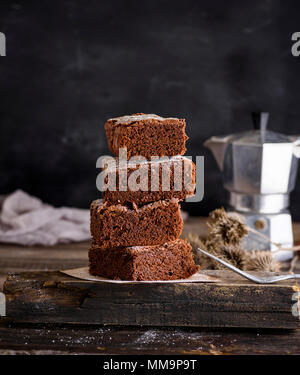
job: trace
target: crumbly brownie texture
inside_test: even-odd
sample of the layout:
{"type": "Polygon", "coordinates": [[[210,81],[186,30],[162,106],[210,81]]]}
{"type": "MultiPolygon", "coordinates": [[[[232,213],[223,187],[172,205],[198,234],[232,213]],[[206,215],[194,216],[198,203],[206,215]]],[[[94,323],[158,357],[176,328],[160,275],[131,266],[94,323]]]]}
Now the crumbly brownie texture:
{"type": "Polygon", "coordinates": [[[186,124],[184,119],[170,118],[165,118],[152,114],[147,114],[139,113],[133,115],[114,118],[107,120],[105,124],[105,129],[109,147],[112,153],[118,156],[120,148],[126,148],[128,159],[132,156],[139,155],[145,156],[148,160],[152,156],[169,156],[182,155],[186,152],[185,143],[188,138],[185,133],[185,128],[186,124]]]}
{"type": "Polygon", "coordinates": [[[139,206],[152,202],[163,200],[168,200],[172,198],[176,198],[180,201],[184,200],[186,197],[193,196],[195,187],[195,164],[189,159],[182,156],[175,156],[163,161],[148,161],[133,165],[129,162],[126,167],[118,166],[118,158],[115,159],[112,166],[108,166],[105,170],[107,174],[106,179],[107,190],[103,192],[103,199],[110,204],[122,204],[135,203],[139,206]],[[120,185],[122,186],[122,179],[124,179],[126,187],[126,191],[120,191],[120,185]],[[138,181],[138,190],[134,192],[132,183],[138,181]],[[163,172],[167,177],[167,182],[162,178],[163,172]],[[126,170],[125,178],[123,178],[122,171],[126,170]]]}
{"type": "Polygon", "coordinates": [[[101,200],[97,200],[92,202],[90,211],[91,215],[91,234],[95,243],[103,248],[111,248],[124,246],[136,246],[157,245],[177,239],[182,232],[183,224],[178,199],[173,199],[166,201],[159,201],[145,205],[139,208],[134,203],[132,209],[128,206],[118,205],[109,205],[101,200]]]}
{"type": "Polygon", "coordinates": [[[104,249],[100,248],[93,244],[89,251],[89,270],[92,275],[96,275],[111,279],[132,280],[169,280],[184,279],[195,273],[200,268],[194,264],[191,246],[185,240],[177,239],[177,240],[156,246],[127,247],[104,249]]]}

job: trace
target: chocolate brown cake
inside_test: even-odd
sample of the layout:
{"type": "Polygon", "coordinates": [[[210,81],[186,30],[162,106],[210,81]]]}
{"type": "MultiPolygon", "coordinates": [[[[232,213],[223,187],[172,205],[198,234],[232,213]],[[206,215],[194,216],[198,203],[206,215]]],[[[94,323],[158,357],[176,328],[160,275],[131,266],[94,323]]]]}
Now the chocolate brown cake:
{"type": "Polygon", "coordinates": [[[157,245],[177,239],[180,235],[182,231],[183,225],[179,204],[177,199],[172,198],[171,200],[159,201],[138,207],[134,203],[132,207],[120,205],[110,205],[100,200],[93,201],[91,205],[91,234],[95,243],[102,248],[109,248],[131,246],[138,246],[157,245]]]}
{"type": "Polygon", "coordinates": [[[100,248],[93,243],[89,251],[89,270],[92,275],[96,275],[111,279],[132,280],[173,280],[187,278],[196,272],[200,268],[194,264],[192,253],[192,248],[185,240],[177,239],[177,240],[154,246],[114,247],[107,249],[100,248]]]}
{"type": "Polygon", "coordinates": [[[194,194],[195,184],[195,165],[191,160],[182,156],[175,156],[162,161],[161,159],[153,161],[144,161],[139,164],[128,162],[126,166],[118,165],[118,158],[115,158],[111,164],[104,170],[106,173],[106,186],[108,190],[103,192],[104,201],[110,204],[122,204],[135,203],[139,206],[152,202],[162,200],[167,200],[172,198],[176,198],[180,201],[194,194]],[[123,179],[125,181],[126,191],[122,191],[121,187],[125,190],[122,183],[123,179]]]}
{"type": "Polygon", "coordinates": [[[93,201],[90,208],[92,244],[89,253],[89,270],[91,274],[113,279],[132,280],[171,280],[187,278],[199,269],[194,263],[191,246],[179,237],[184,227],[178,202],[189,196],[193,195],[195,187],[195,166],[192,161],[181,156],[186,152],[185,143],[188,138],[185,133],[185,119],[165,118],[152,114],[138,114],[114,118],[106,122],[105,127],[109,148],[118,158],[112,158],[100,175],[100,181],[106,188],[103,194],[104,200],[93,201]],[[121,149],[126,149],[125,164],[122,164],[121,149]],[[164,156],[164,160],[156,159],[164,156]],[[173,157],[169,161],[167,157],[173,157]]]}
{"type": "Polygon", "coordinates": [[[185,143],[188,138],[185,133],[185,120],[176,118],[164,118],[154,114],[147,114],[140,113],[132,115],[113,118],[106,121],[105,128],[109,147],[112,153],[119,156],[119,148],[126,148],[128,158],[135,155],[145,156],[148,160],[152,156],[169,156],[182,155],[186,152],[185,143]]]}

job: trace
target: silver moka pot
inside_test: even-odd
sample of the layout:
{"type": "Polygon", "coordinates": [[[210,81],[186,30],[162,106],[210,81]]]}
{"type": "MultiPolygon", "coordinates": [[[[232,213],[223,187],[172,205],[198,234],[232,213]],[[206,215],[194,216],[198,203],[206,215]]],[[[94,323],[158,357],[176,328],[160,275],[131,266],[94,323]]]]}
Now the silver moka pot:
{"type": "MultiPolygon", "coordinates": [[[[285,247],[291,247],[293,243],[292,222],[289,210],[289,195],[295,186],[298,162],[300,155],[300,136],[289,136],[267,130],[268,113],[253,113],[254,130],[225,136],[213,136],[204,143],[212,152],[223,174],[223,181],[225,189],[229,191],[230,195],[229,204],[232,210],[243,216],[246,224],[266,236],[274,243],[279,243],[285,247]]],[[[247,237],[244,244],[247,249],[265,249],[278,250],[277,246],[271,244],[260,236],[250,233],[247,237]]],[[[286,260],[291,258],[293,252],[281,251],[276,253],[276,258],[280,260],[286,260]]]]}

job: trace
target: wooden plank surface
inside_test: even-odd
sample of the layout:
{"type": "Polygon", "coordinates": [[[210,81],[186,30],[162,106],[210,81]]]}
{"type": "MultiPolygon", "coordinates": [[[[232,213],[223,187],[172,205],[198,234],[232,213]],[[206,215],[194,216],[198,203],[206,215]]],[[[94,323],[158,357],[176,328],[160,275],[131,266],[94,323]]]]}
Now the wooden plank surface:
{"type": "Polygon", "coordinates": [[[221,281],[214,283],[164,283],[148,284],[142,283],[118,284],[88,281],[77,279],[55,271],[49,272],[23,272],[9,275],[4,285],[3,291],[6,296],[6,304],[7,316],[15,322],[32,323],[58,323],[145,326],[182,326],[246,328],[278,328],[294,329],[299,327],[299,316],[292,315],[292,306],[297,302],[292,297],[300,289],[296,281],[291,280],[269,285],[255,284],[242,278],[231,271],[224,270],[220,271],[206,271],[205,273],[215,277],[221,281]]]}
{"type": "Polygon", "coordinates": [[[89,242],[81,242],[81,243],[58,245],[54,247],[25,247],[13,245],[8,245],[0,244],[0,290],[2,290],[3,283],[9,272],[36,271],[44,271],[53,270],[68,269],[85,266],[87,265],[87,251],[89,246],[89,242]]]}
{"type": "MultiPolygon", "coordinates": [[[[0,354],[47,354],[64,353],[123,354],[181,354],[185,353],[198,354],[300,354],[300,329],[289,331],[282,330],[238,330],[234,329],[210,330],[199,328],[190,329],[157,327],[147,328],[79,326],[75,327],[56,325],[35,325],[0,323],[0,354]]],[[[36,271],[44,271],[86,266],[87,262],[87,254],[88,242],[50,247],[25,247],[13,245],[0,244],[0,289],[9,272],[36,271]]],[[[185,223],[184,231],[197,233],[204,236],[206,231],[205,218],[189,218],[185,223]]],[[[300,222],[293,225],[295,239],[300,241],[300,222]]],[[[300,272],[300,263],[298,262],[294,271],[300,272]]]]}
{"type": "Polygon", "coordinates": [[[105,327],[41,325],[35,326],[21,325],[11,325],[9,329],[0,324],[0,354],[78,354],[82,353],[97,354],[188,354],[204,355],[208,354],[212,355],[231,354],[235,355],[270,354],[274,355],[295,354],[300,354],[300,334],[299,330],[294,331],[254,330],[209,330],[189,328],[155,328],[143,327],[138,329],[130,327],[105,327]]]}

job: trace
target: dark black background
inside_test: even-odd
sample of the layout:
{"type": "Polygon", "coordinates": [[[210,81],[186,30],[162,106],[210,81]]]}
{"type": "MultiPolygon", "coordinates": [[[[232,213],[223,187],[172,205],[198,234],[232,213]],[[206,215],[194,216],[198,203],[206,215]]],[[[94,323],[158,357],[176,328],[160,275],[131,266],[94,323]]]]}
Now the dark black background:
{"type": "MultiPolygon", "coordinates": [[[[270,128],[288,134],[300,134],[300,59],[291,55],[291,33],[300,30],[300,2],[272,0],[182,1],[124,1],[108,0],[0,1],[0,30],[7,36],[7,56],[0,58],[0,193],[8,193],[19,187],[52,204],[85,207],[99,195],[94,182],[98,172],[95,167],[97,157],[108,152],[103,125],[107,118],[119,115],[142,112],[187,118],[188,155],[205,155],[205,199],[199,204],[187,204],[183,207],[195,215],[205,215],[210,210],[224,203],[225,193],[221,185],[221,177],[211,153],[203,147],[203,141],[210,136],[251,129],[250,111],[260,109],[271,111],[270,128]]],[[[300,220],[300,182],[298,177],[297,189],[292,196],[292,210],[296,219],[300,220]]]]}

